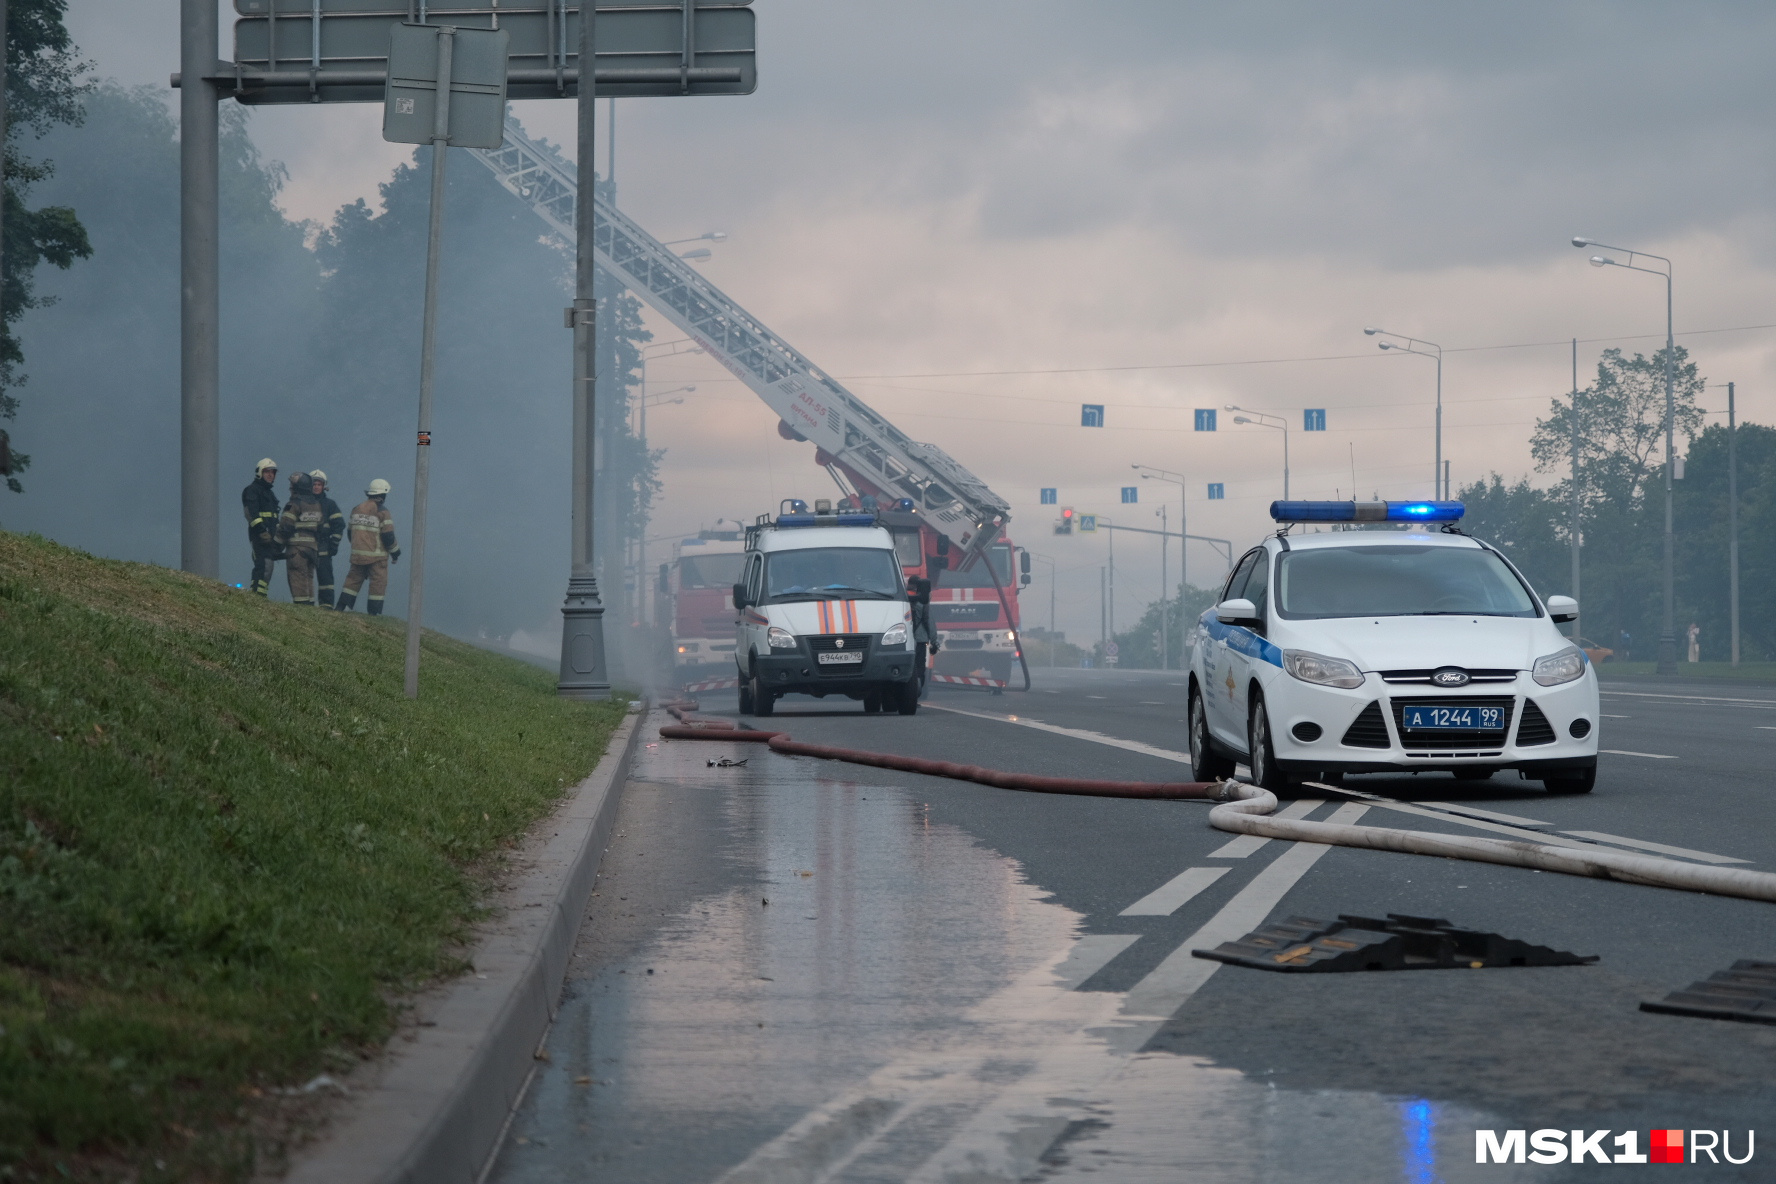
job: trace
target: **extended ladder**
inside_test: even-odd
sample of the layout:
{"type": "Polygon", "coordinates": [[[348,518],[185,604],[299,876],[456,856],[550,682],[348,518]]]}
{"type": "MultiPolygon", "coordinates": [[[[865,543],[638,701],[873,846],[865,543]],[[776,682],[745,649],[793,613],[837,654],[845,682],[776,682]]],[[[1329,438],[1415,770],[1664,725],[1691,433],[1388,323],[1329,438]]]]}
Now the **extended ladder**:
{"type": "MultiPolygon", "coordinates": [[[[913,441],[752,316],[613,205],[596,200],[595,245],[598,262],[727,367],[773,409],[796,436],[814,442],[834,464],[862,475],[890,496],[910,498],[931,525],[978,555],[1002,532],[1009,518],[1009,505],[969,471],[936,446],[913,441]]],[[[473,151],[508,190],[529,205],[568,245],[575,242],[576,173],[550,146],[529,139],[515,118],[508,117],[501,149],[473,151]]]]}

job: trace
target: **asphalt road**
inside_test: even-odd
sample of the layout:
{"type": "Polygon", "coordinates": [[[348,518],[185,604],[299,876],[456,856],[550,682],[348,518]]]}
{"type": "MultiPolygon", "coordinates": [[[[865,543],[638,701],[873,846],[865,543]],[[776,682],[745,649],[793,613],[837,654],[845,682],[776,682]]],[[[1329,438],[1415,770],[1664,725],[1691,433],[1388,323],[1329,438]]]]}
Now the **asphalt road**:
{"type": "MultiPolygon", "coordinates": [[[[495,1181],[1188,1181],[1583,1180],[1621,1165],[1475,1165],[1475,1129],[1639,1130],[1670,1129],[1728,1131],[1735,1157],[1776,1101],[1776,1028],[1641,1013],[1637,1007],[1745,958],[1776,957],[1770,905],[1474,863],[1233,837],[1208,827],[1204,805],[1035,795],[772,753],[757,745],[662,740],[639,757],[549,1047],[490,1178],[495,1181]],[[1601,959],[1591,966],[1325,975],[1271,974],[1189,958],[1188,949],[1238,936],[1270,917],[1395,913],[1434,917],[1601,959]]],[[[1599,786],[1589,797],[1551,797],[1510,773],[1476,785],[1438,774],[1352,777],[1351,786],[1408,803],[1448,803],[1630,849],[1776,871],[1770,760],[1776,756],[1776,686],[1605,683],[1599,786]]],[[[1059,775],[1185,781],[1182,677],[1174,674],[1039,670],[1032,694],[936,693],[917,717],[865,716],[850,701],[787,700],[771,724],[802,739],[1059,775]]],[[[1497,832],[1308,790],[1284,807],[1294,815],[1468,835],[1497,832]]],[[[1700,1161],[1687,1179],[1776,1179],[1773,1146],[1742,1167],[1700,1161]]],[[[705,696],[705,714],[732,714],[733,697],[705,696]]]]}

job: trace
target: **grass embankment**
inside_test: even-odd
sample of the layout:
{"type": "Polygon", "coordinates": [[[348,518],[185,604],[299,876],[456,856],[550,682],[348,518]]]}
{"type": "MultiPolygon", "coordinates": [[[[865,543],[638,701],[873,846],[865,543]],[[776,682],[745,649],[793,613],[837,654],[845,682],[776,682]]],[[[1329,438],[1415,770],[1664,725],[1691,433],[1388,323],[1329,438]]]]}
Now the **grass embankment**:
{"type": "Polygon", "coordinates": [[[237,1180],[277,1153],[284,1089],[348,1064],[389,1036],[401,991],[462,968],[452,960],[502,850],[597,762],[623,706],[559,701],[547,672],[432,634],[425,639],[420,700],[402,697],[403,623],[280,605],[162,568],[96,559],[39,539],[0,532],[0,1179],[237,1180]]]}
{"type": "Polygon", "coordinates": [[[1676,674],[1669,676],[1657,676],[1655,662],[1626,662],[1610,661],[1597,667],[1598,677],[1605,681],[1738,681],[1776,683],[1776,662],[1742,662],[1737,668],[1729,662],[1678,662],[1676,674]]]}

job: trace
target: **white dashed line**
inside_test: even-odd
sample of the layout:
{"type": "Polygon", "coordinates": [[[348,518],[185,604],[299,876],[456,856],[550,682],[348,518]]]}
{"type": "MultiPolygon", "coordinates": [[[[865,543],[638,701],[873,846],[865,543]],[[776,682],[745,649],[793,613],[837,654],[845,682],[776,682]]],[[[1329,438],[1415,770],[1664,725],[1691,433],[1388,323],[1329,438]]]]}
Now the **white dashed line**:
{"type": "Polygon", "coordinates": [[[1229,871],[1228,867],[1194,867],[1186,870],[1154,891],[1123,910],[1120,916],[1169,916],[1229,871]]]}
{"type": "MultiPolygon", "coordinates": [[[[1267,837],[1247,834],[1238,836],[1209,854],[1207,858],[1245,858],[1260,849],[1271,840],[1267,837]]],[[[1291,819],[1303,819],[1324,802],[1319,799],[1301,799],[1278,811],[1273,817],[1291,819]]]]}
{"type": "Polygon", "coordinates": [[[1624,755],[1652,759],[1678,759],[1676,755],[1666,754],[1657,754],[1625,750],[1612,750],[1600,749],[1599,752],[1617,755],[1624,755]]]}

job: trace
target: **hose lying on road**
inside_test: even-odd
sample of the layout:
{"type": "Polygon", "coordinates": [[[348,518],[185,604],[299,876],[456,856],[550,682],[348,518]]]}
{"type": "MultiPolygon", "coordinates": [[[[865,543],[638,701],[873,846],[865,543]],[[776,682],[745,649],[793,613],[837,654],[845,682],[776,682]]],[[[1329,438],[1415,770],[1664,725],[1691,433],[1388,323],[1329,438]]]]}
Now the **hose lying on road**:
{"type": "Polygon", "coordinates": [[[739,729],[730,721],[691,716],[694,702],[665,705],[681,723],[660,728],[662,738],[763,742],[774,751],[970,781],[1004,789],[1121,798],[1214,801],[1208,820],[1218,830],[1264,837],[1420,855],[1438,856],[1776,903],[1776,874],[1703,865],[1592,846],[1577,848],[1532,842],[1448,835],[1410,830],[1275,818],[1278,799],[1267,789],[1237,781],[1169,783],[1105,781],[1020,774],[949,762],[799,742],[782,732],[739,729]]]}

